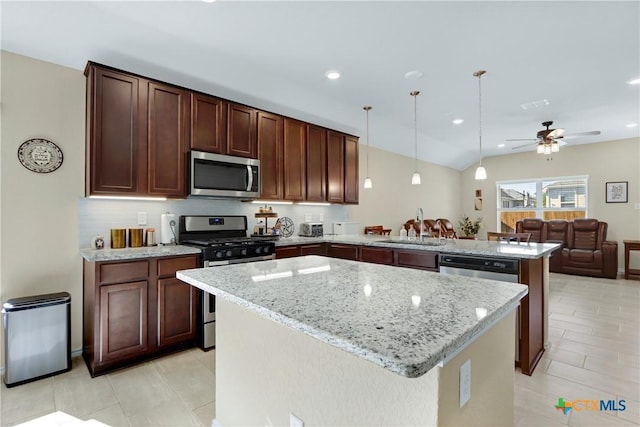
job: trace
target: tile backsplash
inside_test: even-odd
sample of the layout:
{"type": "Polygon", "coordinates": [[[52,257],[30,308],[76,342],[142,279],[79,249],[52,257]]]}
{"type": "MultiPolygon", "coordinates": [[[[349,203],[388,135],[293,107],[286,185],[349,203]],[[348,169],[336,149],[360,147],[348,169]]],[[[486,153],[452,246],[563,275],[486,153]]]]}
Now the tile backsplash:
{"type": "MultiPolygon", "coordinates": [[[[88,248],[92,238],[98,234],[104,236],[106,248],[110,246],[110,229],[139,227],[156,229],[156,235],[159,236],[161,214],[169,212],[175,214],[176,220],[181,215],[247,215],[249,234],[262,218],[253,217],[261,205],[233,200],[197,199],[157,201],[100,199],[80,198],[78,202],[79,240],[79,248],[88,248]],[[147,225],[138,225],[138,212],[144,212],[147,216],[147,225]]],[[[332,222],[349,220],[346,206],[342,205],[320,206],[268,204],[281,217],[285,216],[291,218],[295,225],[294,235],[298,235],[299,223],[304,221],[325,222],[325,233],[332,233],[332,222]]],[[[268,223],[269,227],[275,224],[276,218],[269,218],[268,223]]]]}

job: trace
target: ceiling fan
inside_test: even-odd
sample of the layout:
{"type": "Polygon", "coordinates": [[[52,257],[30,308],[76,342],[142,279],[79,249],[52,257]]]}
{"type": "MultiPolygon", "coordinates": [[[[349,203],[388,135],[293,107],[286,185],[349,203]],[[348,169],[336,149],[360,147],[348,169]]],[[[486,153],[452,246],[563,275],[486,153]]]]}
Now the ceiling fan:
{"type": "Polygon", "coordinates": [[[542,154],[549,154],[553,152],[558,152],[560,144],[558,140],[563,139],[569,139],[583,136],[598,135],[602,132],[598,131],[592,131],[575,133],[565,134],[565,130],[560,128],[556,129],[550,129],[550,127],[553,123],[553,121],[546,121],[541,124],[547,128],[538,131],[535,139],[531,138],[519,139],[508,139],[505,141],[535,141],[512,148],[514,150],[529,146],[533,144],[537,144],[537,153],[542,154]]]}

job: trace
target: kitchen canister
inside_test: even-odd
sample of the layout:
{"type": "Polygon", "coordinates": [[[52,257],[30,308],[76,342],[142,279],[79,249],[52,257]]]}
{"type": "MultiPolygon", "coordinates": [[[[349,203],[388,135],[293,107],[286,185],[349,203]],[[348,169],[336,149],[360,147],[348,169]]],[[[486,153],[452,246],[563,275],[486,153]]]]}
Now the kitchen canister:
{"type": "Polygon", "coordinates": [[[110,230],[111,240],[111,248],[126,248],[126,233],[124,228],[119,228],[110,230]]]}
{"type": "Polygon", "coordinates": [[[146,238],[146,246],[154,246],[156,245],[156,241],[155,230],[154,228],[148,228],[145,230],[146,238]]]}
{"type": "Polygon", "coordinates": [[[129,246],[133,248],[134,247],[142,247],[143,245],[143,238],[144,234],[142,228],[131,228],[127,231],[129,231],[129,246]]]}

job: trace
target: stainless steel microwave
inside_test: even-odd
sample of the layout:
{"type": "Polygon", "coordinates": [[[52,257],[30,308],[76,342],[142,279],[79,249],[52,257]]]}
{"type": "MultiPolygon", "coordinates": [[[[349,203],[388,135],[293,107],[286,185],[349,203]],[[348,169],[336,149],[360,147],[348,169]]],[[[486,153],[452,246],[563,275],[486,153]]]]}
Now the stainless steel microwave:
{"type": "Polygon", "coordinates": [[[260,160],[195,151],[190,151],[190,196],[226,197],[243,198],[255,198],[260,196],[260,160]]]}

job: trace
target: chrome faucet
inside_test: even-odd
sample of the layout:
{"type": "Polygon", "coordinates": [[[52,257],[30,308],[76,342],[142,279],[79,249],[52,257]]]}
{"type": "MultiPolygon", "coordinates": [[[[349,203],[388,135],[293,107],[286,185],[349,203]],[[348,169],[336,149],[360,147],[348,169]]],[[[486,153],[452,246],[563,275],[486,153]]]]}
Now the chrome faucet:
{"type": "Polygon", "coordinates": [[[439,219],[437,220],[436,221],[436,227],[438,231],[438,240],[440,241],[442,237],[442,225],[440,219],[439,219]]]}
{"type": "Polygon", "coordinates": [[[424,237],[425,233],[424,232],[424,216],[422,208],[418,208],[417,211],[416,215],[417,215],[416,221],[419,221],[419,233],[420,241],[422,241],[424,237]]]}

